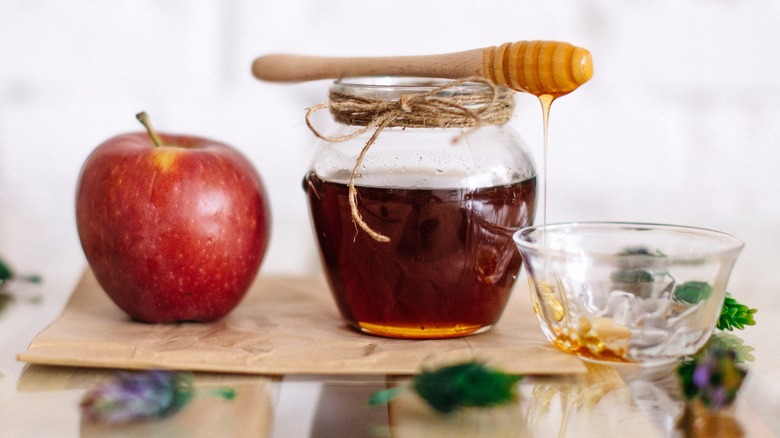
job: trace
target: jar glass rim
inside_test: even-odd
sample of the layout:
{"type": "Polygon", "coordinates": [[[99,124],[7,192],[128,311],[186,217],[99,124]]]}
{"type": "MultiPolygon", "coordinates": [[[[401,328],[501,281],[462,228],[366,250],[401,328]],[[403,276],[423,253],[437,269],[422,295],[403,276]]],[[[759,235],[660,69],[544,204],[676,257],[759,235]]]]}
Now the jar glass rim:
{"type": "MultiPolygon", "coordinates": [[[[431,77],[397,76],[360,76],[358,77],[346,77],[335,80],[331,86],[331,90],[357,96],[368,96],[385,99],[398,99],[402,94],[425,93],[455,81],[451,79],[431,77]]],[[[445,89],[440,92],[441,96],[491,94],[492,90],[488,84],[468,81],[445,89]]]]}

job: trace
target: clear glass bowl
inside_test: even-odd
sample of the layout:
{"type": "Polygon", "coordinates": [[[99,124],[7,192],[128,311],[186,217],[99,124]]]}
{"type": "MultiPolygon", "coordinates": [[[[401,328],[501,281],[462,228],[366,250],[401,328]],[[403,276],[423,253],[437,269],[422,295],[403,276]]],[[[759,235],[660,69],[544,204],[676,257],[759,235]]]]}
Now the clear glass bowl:
{"type": "Polygon", "coordinates": [[[561,350],[579,355],[583,359],[601,362],[632,362],[647,365],[667,364],[699,350],[712,334],[720,314],[732,268],[743,245],[737,238],[718,231],[683,226],[633,223],[564,223],[523,229],[514,234],[514,240],[523,258],[529,281],[534,308],[546,337],[561,350]]]}

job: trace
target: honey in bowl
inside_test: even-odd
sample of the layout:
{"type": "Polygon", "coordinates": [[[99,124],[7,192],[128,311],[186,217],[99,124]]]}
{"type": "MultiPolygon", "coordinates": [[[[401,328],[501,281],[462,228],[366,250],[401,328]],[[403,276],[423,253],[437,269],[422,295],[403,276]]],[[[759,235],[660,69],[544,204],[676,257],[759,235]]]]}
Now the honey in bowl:
{"type": "Polygon", "coordinates": [[[304,183],[327,277],[340,312],[350,326],[367,333],[400,338],[446,338],[462,336],[487,330],[497,322],[507,302],[521,266],[520,254],[514,250],[513,232],[533,221],[536,194],[536,177],[506,185],[476,189],[357,187],[361,215],[372,228],[389,238],[389,242],[378,242],[366,233],[357,231],[351,220],[347,184],[324,180],[309,172],[304,183]]]}

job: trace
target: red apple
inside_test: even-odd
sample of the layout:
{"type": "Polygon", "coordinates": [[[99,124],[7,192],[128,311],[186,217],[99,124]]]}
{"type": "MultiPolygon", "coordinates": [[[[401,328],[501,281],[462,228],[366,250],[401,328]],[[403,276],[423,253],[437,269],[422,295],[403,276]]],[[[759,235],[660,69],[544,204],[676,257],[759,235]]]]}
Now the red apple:
{"type": "Polygon", "coordinates": [[[81,169],[76,192],[76,215],[79,237],[88,262],[102,288],[121,309],[137,320],[153,323],[165,323],[183,321],[213,321],[223,317],[236,307],[254,280],[263,259],[269,238],[270,216],[266,193],[258,172],[243,155],[226,144],[193,136],[155,134],[142,113],[137,116],[148,131],[116,136],[99,145],[89,156],[81,169]]]}

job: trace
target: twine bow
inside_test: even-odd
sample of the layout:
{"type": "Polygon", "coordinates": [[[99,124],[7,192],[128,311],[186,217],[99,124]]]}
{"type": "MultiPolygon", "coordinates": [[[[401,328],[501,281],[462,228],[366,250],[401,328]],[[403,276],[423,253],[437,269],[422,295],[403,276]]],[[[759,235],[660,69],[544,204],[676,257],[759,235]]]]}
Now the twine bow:
{"type": "Polygon", "coordinates": [[[306,115],[306,123],[310,130],[319,138],[329,142],[345,142],[369,131],[374,130],[372,134],[362,149],[353,167],[348,186],[348,198],[353,221],[377,242],[389,242],[390,238],[373,230],[363,219],[357,207],[357,192],[354,181],[365,156],[384,128],[397,126],[423,128],[440,127],[444,128],[461,127],[471,128],[466,132],[453,138],[453,142],[486,124],[500,125],[506,123],[511,117],[514,107],[513,92],[505,87],[499,87],[483,77],[470,77],[452,81],[423,93],[402,94],[397,101],[393,100],[374,99],[331,90],[329,102],[318,104],[308,109],[306,115]],[[323,109],[330,109],[335,120],[343,124],[361,126],[350,133],[339,136],[328,136],[323,134],[314,127],[311,121],[312,114],[323,109]],[[487,85],[491,89],[491,93],[459,93],[455,92],[448,96],[442,95],[444,91],[451,90],[467,82],[475,82],[487,85]]]}

